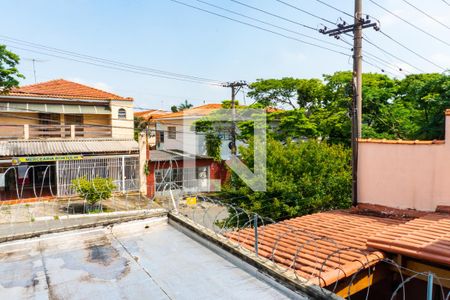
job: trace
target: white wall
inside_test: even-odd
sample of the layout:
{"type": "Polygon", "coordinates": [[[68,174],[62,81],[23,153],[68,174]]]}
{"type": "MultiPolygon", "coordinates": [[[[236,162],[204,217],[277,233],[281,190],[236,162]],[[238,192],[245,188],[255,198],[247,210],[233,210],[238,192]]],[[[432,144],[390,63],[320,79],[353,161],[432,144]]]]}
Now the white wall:
{"type": "Polygon", "coordinates": [[[114,100],[110,102],[111,108],[111,114],[112,134],[112,138],[125,139],[134,139],[134,123],[133,100],[124,100],[120,101],[118,100],[114,100]],[[122,108],[126,110],[126,119],[118,119],[118,111],[122,108]]]}
{"type": "MultiPolygon", "coordinates": [[[[186,119],[184,120],[160,120],[158,128],[164,129],[164,144],[161,144],[160,149],[171,150],[180,150],[191,154],[202,155],[207,155],[205,136],[204,134],[197,134],[192,129],[192,125],[197,119],[186,119]],[[176,139],[168,139],[168,127],[176,127],[176,139]]],[[[221,155],[222,159],[227,160],[231,158],[231,151],[228,146],[230,140],[223,140],[221,147],[221,155]]],[[[243,143],[238,141],[237,146],[243,145],[243,143]]]]}

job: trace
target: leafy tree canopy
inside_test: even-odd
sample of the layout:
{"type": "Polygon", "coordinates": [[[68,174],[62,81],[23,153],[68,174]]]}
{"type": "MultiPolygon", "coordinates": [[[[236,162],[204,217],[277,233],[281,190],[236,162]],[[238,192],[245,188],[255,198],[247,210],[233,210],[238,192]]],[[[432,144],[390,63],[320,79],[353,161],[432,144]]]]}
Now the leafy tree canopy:
{"type": "Polygon", "coordinates": [[[19,87],[19,78],[25,78],[18,70],[16,67],[20,60],[19,56],[7,50],[5,45],[0,45],[0,93],[6,93],[15,87],[19,87]]]}
{"type": "MultiPolygon", "coordinates": [[[[350,150],[341,145],[331,145],[313,140],[305,142],[286,141],[285,144],[269,137],[267,147],[271,151],[267,151],[267,192],[254,192],[236,177],[232,185],[225,186],[224,193],[234,204],[264,216],[269,216],[276,221],[283,219],[330,209],[346,208],[351,206],[351,177],[350,150]]],[[[240,151],[242,160],[248,165],[253,165],[253,144],[250,140],[249,147],[241,147],[240,151]]]]}

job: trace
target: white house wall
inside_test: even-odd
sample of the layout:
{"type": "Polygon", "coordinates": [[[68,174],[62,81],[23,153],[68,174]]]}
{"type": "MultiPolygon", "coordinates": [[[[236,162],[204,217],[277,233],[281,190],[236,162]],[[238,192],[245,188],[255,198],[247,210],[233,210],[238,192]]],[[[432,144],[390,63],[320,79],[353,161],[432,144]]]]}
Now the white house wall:
{"type": "Polygon", "coordinates": [[[126,139],[133,139],[134,135],[134,118],[133,105],[133,101],[127,100],[122,101],[118,100],[110,101],[111,109],[111,114],[112,136],[113,138],[126,139]],[[121,108],[125,109],[126,113],[126,119],[119,119],[118,113],[121,108]]]}

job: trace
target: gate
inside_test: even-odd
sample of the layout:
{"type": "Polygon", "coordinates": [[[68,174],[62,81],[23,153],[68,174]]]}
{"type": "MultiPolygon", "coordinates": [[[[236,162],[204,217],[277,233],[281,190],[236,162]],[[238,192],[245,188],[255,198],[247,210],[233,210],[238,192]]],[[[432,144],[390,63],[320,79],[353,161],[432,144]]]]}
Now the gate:
{"type": "Polygon", "coordinates": [[[122,156],[89,157],[85,157],[81,160],[57,161],[56,164],[57,190],[57,194],[59,197],[76,195],[72,187],[72,180],[84,176],[89,180],[96,177],[111,178],[116,187],[115,192],[120,192],[139,191],[139,159],[138,155],[120,155],[122,156]]]}

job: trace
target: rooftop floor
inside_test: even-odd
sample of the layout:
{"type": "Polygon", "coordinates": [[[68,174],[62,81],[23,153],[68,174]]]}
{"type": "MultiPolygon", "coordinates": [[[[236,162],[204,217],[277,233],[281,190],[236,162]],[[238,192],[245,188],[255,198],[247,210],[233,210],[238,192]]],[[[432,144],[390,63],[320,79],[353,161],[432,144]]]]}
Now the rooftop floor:
{"type": "Polygon", "coordinates": [[[287,296],[270,284],[250,274],[209,249],[201,245],[168,224],[165,217],[151,220],[139,221],[121,224],[113,227],[84,230],[48,235],[38,238],[0,244],[0,299],[187,299],[286,299],[287,296]]]}

